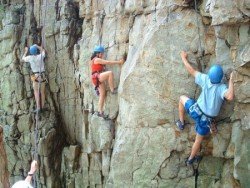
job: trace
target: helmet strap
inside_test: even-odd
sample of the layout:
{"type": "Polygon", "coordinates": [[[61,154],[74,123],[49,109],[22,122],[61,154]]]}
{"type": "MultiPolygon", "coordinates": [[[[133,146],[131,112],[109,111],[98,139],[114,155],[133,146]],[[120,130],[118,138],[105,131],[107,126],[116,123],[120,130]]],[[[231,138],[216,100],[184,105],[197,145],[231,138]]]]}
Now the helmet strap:
{"type": "Polygon", "coordinates": [[[97,55],[98,58],[100,58],[102,53],[100,51],[97,55]]]}

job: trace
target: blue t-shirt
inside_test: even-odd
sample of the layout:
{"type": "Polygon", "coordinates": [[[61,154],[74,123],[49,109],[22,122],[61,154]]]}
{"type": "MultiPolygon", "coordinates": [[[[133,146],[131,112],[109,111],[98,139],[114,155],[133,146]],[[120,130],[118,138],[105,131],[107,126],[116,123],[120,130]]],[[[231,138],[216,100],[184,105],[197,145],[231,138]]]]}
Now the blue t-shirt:
{"type": "Polygon", "coordinates": [[[227,86],[226,85],[221,83],[219,84],[213,84],[211,83],[209,78],[208,75],[198,72],[195,77],[195,83],[199,85],[202,89],[202,91],[197,101],[198,104],[202,111],[207,115],[214,117],[218,115],[222,104],[224,99],[224,95],[227,90],[227,86]]]}

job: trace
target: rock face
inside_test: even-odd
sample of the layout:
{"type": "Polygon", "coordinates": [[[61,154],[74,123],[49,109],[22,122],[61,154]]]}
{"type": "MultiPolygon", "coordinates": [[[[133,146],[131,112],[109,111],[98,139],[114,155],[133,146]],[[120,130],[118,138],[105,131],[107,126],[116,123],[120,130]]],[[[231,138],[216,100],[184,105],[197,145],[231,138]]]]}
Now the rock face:
{"type": "Polygon", "coordinates": [[[106,1],[94,0],[52,0],[48,1],[2,0],[0,6],[0,128],[0,187],[5,187],[26,176],[33,156],[38,154],[39,167],[36,182],[41,187],[67,187],[71,188],[98,187],[194,187],[195,183],[200,187],[248,187],[250,183],[249,179],[250,115],[250,66],[250,26],[249,21],[250,5],[247,0],[228,1],[210,0],[199,1],[195,12],[195,1],[173,0],[169,1],[119,0],[106,1]],[[207,137],[203,143],[201,153],[203,157],[198,169],[199,175],[195,178],[193,169],[184,164],[185,158],[189,155],[195,136],[193,121],[187,119],[190,123],[182,133],[175,128],[175,122],[178,117],[177,109],[179,96],[184,94],[196,98],[200,92],[193,79],[186,71],[179,55],[181,50],[188,50],[189,60],[196,69],[206,73],[211,64],[220,63],[226,71],[233,68],[237,73],[234,82],[235,90],[235,98],[234,102],[224,104],[220,114],[217,119],[219,134],[207,137]],[[93,47],[100,43],[105,46],[107,59],[120,59],[126,52],[128,61],[122,66],[107,66],[106,69],[114,71],[115,83],[119,88],[119,95],[111,95],[107,86],[105,113],[109,114],[110,120],[101,119],[94,113],[98,107],[98,98],[94,93],[90,78],[89,62],[93,47]],[[42,42],[46,49],[46,71],[48,82],[46,89],[46,111],[41,114],[38,122],[31,112],[35,107],[29,65],[21,61],[25,45],[42,42]],[[38,140],[35,139],[34,133],[38,133],[38,140]],[[34,131],[37,125],[38,132],[34,131]]]}
{"type": "Polygon", "coordinates": [[[9,186],[8,175],[9,177],[7,166],[7,158],[4,146],[3,139],[3,129],[1,125],[0,128],[0,157],[1,161],[0,170],[0,187],[9,187],[9,186]]]}

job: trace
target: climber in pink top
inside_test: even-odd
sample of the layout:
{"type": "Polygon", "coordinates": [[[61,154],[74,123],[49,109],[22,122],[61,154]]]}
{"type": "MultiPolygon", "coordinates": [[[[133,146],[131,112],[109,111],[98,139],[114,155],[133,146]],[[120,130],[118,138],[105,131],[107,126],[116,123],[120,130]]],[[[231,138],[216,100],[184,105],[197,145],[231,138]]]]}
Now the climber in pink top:
{"type": "Polygon", "coordinates": [[[111,92],[111,94],[116,94],[118,89],[114,87],[114,79],[113,72],[111,71],[105,71],[105,65],[111,65],[120,64],[120,65],[124,63],[124,59],[122,59],[118,61],[109,61],[104,59],[104,52],[105,50],[103,46],[97,46],[94,48],[94,52],[91,58],[90,64],[92,75],[91,74],[92,82],[95,87],[96,92],[99,97],[99,104],[98,111],[97,115],[104,118],[105,119],[108,117],[104,115],[103,109],[105,97],[105,81],[109,81],[108,82],[111,92]]]}

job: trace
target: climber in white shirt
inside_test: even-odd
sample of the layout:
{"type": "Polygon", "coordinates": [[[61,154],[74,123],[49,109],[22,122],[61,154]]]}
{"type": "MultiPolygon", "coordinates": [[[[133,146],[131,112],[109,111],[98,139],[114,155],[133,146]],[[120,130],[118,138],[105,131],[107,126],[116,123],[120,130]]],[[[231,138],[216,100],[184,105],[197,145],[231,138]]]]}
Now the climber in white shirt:
{"type": "Polygon", "coordinates": [[[33,160],[31,164],[30,171],[29,170],[28,175],[25,180],[22,180],[15,183],[12,187],[13,188],[34,188],[31,185],[31,181],[33,176],[37,169],[37,161],[33,160]]]}
{"type": "Polygon", "coordinates": [[[44,61],[45,55],[45,50],[41,47],[35,44],[28,49],[28,47],[25,47],[25,50],[22,60],[26,62],[29,62],[32,70],[31,80],[33,81],[33,85],[35,98],[36,102],[37,108],[38,109],[33,112],[39,111],[44,107],[45,99],[45,84],[46,80],[45,75],[44,61]],[[30,53],[31,54],[27,56],[28,50],[30,53]],[[39,83],[40,85],[40,94],[39,91],[39,83]],[[38,49],[40,52],[40,54],[38,54],[38,49]]]}

